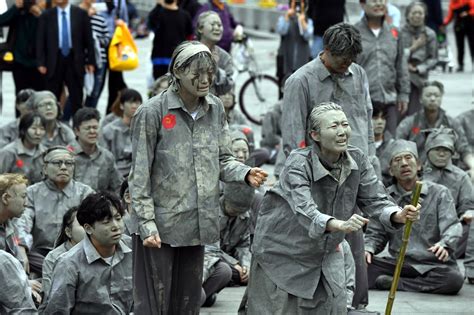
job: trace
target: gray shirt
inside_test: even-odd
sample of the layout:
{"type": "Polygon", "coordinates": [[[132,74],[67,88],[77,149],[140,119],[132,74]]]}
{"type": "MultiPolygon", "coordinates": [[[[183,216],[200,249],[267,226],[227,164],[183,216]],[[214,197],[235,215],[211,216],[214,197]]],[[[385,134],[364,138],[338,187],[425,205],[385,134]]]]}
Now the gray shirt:
{"type": "Polygon", "coordinates": [[[470,178],[468,174],[459,168],[449,163],[445,168],[441,169],[434,166],[428,160],[423,169],[423,179],[437,183],[444,186],[449,189],[453,198],[455,205],[458,217],[460,217],[467,211],[474,210],[474,189],[470,178]]]}
{"type": "Polygon", "coordinates": [[[365,70],[369,79],[370,96],[373,102],[379,102],[385,104],[393,104],[399,101],[408,102],[410,90],[410,85],[407,60],[404,55],[402,43],[398,38],[398,30],[389,26],[385,21],[383,24],[377,37],[369,27],[365,16],[354,26],[360,31],[362,39],[362,52],[357,59],[357,63],[362,66],[365,70]]]}
{"type": "Polygon", "coordinates": [[[129,314],[132,309],[133,300],[132,289],[132,250],[121,240],[117,247],[110,264],[100,255],[87,236],[82,241],[60,257],[54,269],[49,297],[42,308],[45,314],[129,314]]]}
{"type": "MultiPolygon", "coordinates": [[[[413,223],[410,237],[405,257],[405,262],[409,264],[419,272],[423,274],[435,268],[445,265],[457,268],[456,261],[454,255],[450,254],[450,258],[448,262],[444,263],[438,260],[434,253],[426,250],[437,243],[447,248],[452,252],[456,249],[457,243],[461,235],[462,227],[458,220],[453,200],[449,191],[446,187],[429,181],[423,181],[423,184],[419,202],[422,206],[420,220],[413,223]]],[[[389,254],[393,257],[397,257],[402,243],[403,230],[393,231],[387,231],[376,222],[370,222],[365,235],[365,250],[374,254],[380,253],[385,247],[388,241],[389,254]]],[[[407,192],[397,185],[393,185],[388,188],[389,193],[400,206],[404,206],[411,203],[411,198],[412,192],[407,192]]]]}
{"type": "Polygon", "coordinates": [[[100,139],[100,144],[111,152],[115,158],[116,164],[118,169],[123,176],[128,175],[130,170],[132,158],[132,150],[131,131],[129,126],[125,125],[121,119],[116,119],[111,122],[104,127],[100,139]]]}
{"type": "Polygon", "coordinates": [[[159,232],[162,241],[173,246],[190,246],[211,244],[219,240],[219,180],[228,181],[244,182],[250,167],[238,162],[232,154],[230,136],[223,106],[220,100],[211,94],[200,100],[200,106],[195,120],[188,112],[178,94],[169,88],[139,107],[132,121],[133,151],[133,162],[129,182],[133,208],[139,219],[139,232],[142,239],[159,232]]]}
{"type": "Polygon", "coordinates": [[[210,92],[217,96],[225,94],[233,89],[234,85],[233,74],[234,74],[233,63],[232,57],[223,49],[216,45],[215,48],[217,52],[219,60],[218,60],[216,77],[212,86],[210,92]]]}
{"type": "Polygon", "coordinates": [[[24,212],[17,222],[20,244],[27,247],[28,249],[35,248],[40,248],[50,250],[53,248],[55,240],[60,230],[64,214],[72,207],[78,206],[85,197],[94,191],[89,186],[73,180],[62,190],[59,190],[53,182],[47,179],[27,188],[27,202],[24,212]]]}
{"type": "Polygon", "coordinates": [[[375,156],[374,137],[372,123],[372,104],[370,98],[368,81],[364,69],[355,63],[351,64],[347,73],[340,75],[331,74],[322,63],[319,57],[303,66],[286,80],[281,122],[283,146],[286,154],[291,150],[311,144],[313,140],[309,139],[309,114],[314,107],[323,102],[333,101],[342,107],[349,121],[352,131],[350,140],[351,145],[356,146],[369,156],[375,156]]]}
{"type": "Polygon", "coordinates": [[[0,150],[0,174],[5,173],[17,173],[24,174],[27,178],[30,184],[37,183],[43,179],[42,170],[43,172],[43,161],[42,154],[47,148],[41,144],[39,145],[32,151],[27,150],[20,139],[16,139],[15,141],[10,143],[0,150]]]}
{"type": "Polygon", "coordinates": [[[238,264],[250,270],[251,255],[250,250],[250,226],[251,222],[249,213],[248,211],[236,217],[231,217],[223,214],[220,219],[220,246],[223,252],[233,257],[236,261],[229,261],[229,263],[236,262],[232,265],[238,264]]]}
{"type": "Polygon", "coordinates": [[[74,133],[70,127],[62,122],[57,121],[55,131],[54,129],[53,137],[49,138],[47,133],[43,139],[42,144],[48,148],[55,146],[67,146],[75,143],[75,137],[74,133]]]}
{"type": "Polygon", "coordinates": [[[113,154],[108,150],[98,145],[96,151],[91,155],[86,154],[80,145],[73,146],[74,153],[76,154],[75,159],[76,161],[74,175],[74,179],[87,185],[97,191],[107,191],[118,192],[123,180],[122,174],[118,171],[113,154]]]}
{"type": "Polygon", "coordinates": [[[13,314],[17,315],[24,314],[38,314],[31,295],[31,290],[26,273],[18,260],[8,253],[0,249],[0,281],[1,285],[0,296],[0,314],[13,314]]]}
{"type": "Polygon", "coordinates": [[[252,249],[253,256],[269,278],[281,289],[293,295],[306,299],[312,299],[322,273],[327,280],[334,296],[346,289],[344,269],[344,260],[337,248],[346,235],[342,232],[326,232],[327,222],[331,219],[348,220],[353,214],[356,205],[368,216],[380,221],[389,230],[395,229],[390,220],[391,215],[399,209],[389,198],[377,177],[369,160],[360,150],[351,146],[341,159],[340,176],[336,179],[320,160],[317,145],[303,149],[294,150],[288,158],[279,180],[271,190],[267,192],[260,208],[252,249]]]}
{"type": "Polygon", "coordinates": [[[5,251],[18,258],[18,243],[17,232],[13,223],[10,219],[5,222],[0,224],[0,250],[5,251]]]}
{"type": "Polygon", "coordinates": [[[19,127],[19,120],[17,119],[1,126],[0,129],[0,147],[2,148],[6,145],[12,142],[16,139],[18,138],[19,134],[18,125],[19,127]]]}
{"type": "Polygon", "coordinates": [[[474,119],[474,108],[463,113],[457,117],[457,120],[464,132],[468,141],[471,152],[474,152],[474,123],[473,125],[474,119]]]}
{"type": "Polygon", "coordinates": [[[59,246],[54,249],[47,254],[43,262],[42,269],[42,284],[43,300],[46,301],[50,290],[53,272],[57,262],[60,256],[68,251],[72,248],[72,244],[68,241],[59,246]]]}

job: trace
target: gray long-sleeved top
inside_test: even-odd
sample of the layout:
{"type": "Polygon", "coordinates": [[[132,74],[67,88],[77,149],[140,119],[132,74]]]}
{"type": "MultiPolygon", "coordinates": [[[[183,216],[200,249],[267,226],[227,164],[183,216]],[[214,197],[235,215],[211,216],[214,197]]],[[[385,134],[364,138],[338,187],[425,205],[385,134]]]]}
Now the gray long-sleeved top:
{"type": "Polygon", "coordinates": [[[442,126],[453,129],[457,136],[455,144],[455,149],[462,159],[468,154],[472,153],[467,139],[461,126],[457,123],[455,119],[450,116],[448,116],[444,110],[440,108],[438,118],[434,125],[430,127],[427,122],[424,110],[423,109],[413,115],[407,117],[401,121],[396,130],[396,138],[408,140],[416,142],[421,161],[426,161],[425,143],[428,134],[423,131],[433,128],[439,128],[442,126]]]}
{"type": "Polygon", "coordinates": [[[132,310],[133,301],[132,286],[132,251],[122,239],[118,245],[110,263],[105,261],[100,255],[86,236],[82,241],[60,257],[54,269],[49,297],[41,309],[44,314],[113,314],[128,315],[132,310]]]}
{"type": "Polygon", "coordinates": [[[36,183],[43,179],[42,170],[43,172],[43,159],[42,154],[47,148],[41,144],[40,144],[32,151],[27,150],[20,139],[16,139],[15,141],[7,145],[2,149],[0,151],[0,174],[5,173],[17,173],[24,174],[28,180],[30,185],[36,183]]]}
{"type": "Polygon", "coordinates": [[[42,283],[43,301],[46,301],[50,290],[53,272],[57,262],[60,256],[68,251],[72,248],[72,244],[68,241],[59,246],[54,249],[47,254],[43,262],[42,271],[42,283]]]}
{"type": "Polygon", "coordinates": [[[80,145],[77,145],[72,147],[75,157],[76,164],[75,165],[74,179],[87,185],[97,191],[107,191],[118,192],[120,188],[123,178],[116,165],[114,156],[110,151],[98,145],[96,151],[91,155],[86,154],[80,145]]]}
{"type": "Polygon", "coordinates": [[[345,289],[344,260],[337,247],[344,239],[345,232],[326,232],[327,222],[331,219],[348,220],[353,214],[356,205],[366,214],[375,220],[380,220],[387,230],[397,229],[400,225],[393,225],[389,217],[400,209],[389,198],[377,177],[369,160],[360,150],[351,146],[340,160],[341,175],[337,180],[320,160],[318,147],[314,146],[303,149],[294,150],[288,158],[279,180],[273,189],[267,192],[260,208],[252,249],[252,255],[270,279],[281,289],[293,295],[306,299],[311,299],[319,283],[321,274],[326,278],[334,295],[345,289]]]}
{"type": "Polygon", "coordinates": [[[85,197],[94,191],[88,186],[79,182],[72,180],[63,190],[59,190],[55,184],[47,179],[27,188],[27,201],[25,211],[16,223],[18,229],[20,244],[28,248],[40,248],[50,250],[53,248],[55,240],[60,230],[64,214],[72,207],[78,206],[85,197]]]}
{"type": "Polygon", "coordinates": [[[132,147],[131,132],[130,127],[125,124],[121,119],[116,119],[111,122],[104,127],[100,137],[100,144],[112,153],[115,158],[116,164],[118,169],[123,176],[127,176],[130,170],[132,159],[132,147]]]}
{"type": "Polygon", "coordinates": [[[230,261],[223,259],[234,265],[238,264],[250,270],[251,255],[250,250],[250,227],[251,221],[249,212],[245,212],[245,213],[235,217],[231,217],[223,214],[220,219],[220,247],[223,252],[235,259],[230,261]]]}
{"type": "Polygon", "coordinates": [[[449,189],[453,198],[458,217],[460,217],[467,211],[474,210],[474,189],[469,175],[464,171],[450,163],[445,168],[441,169],[433,166],[428,159],[423,169],[423,179],[431,181],[444,186],[449,189]]]}
{"type": "Polygon", "coordinates": [[[62,122],[58,121],[54,123],[56,123],[56,127],[53,134],[53,138],[48,138],[47,133],[43,139],[42,144],[48,148],[55,146],[66,146],[71,145],[75,143],[75,135],[71,128],[67,125],[62,122]]]}
{"type": "Polygon", "coordinates": [[[420,88],[421,88],[424,82],[428,77],[429,70],[432,70],[437,65],[438,48],[436,34],[431,28],[425,26],[418,28],[414,28],[407,24],[401,28],[400,34],[400,41],[403,48],[406,60],[417,68],[418,72],[409,72],[409,76],[411,83],[420,88]],[[414,40],[422,35],[426,37],[426,43],[424,46],[420,47],[412,52],[409,51],[413,41],[414,40]]]}
{"type": "Polygon", "coordinates": [[[467,139],[471,152],[474,152],[474,123],[473,125],[474,119],[474,109],[471,109],[459,115],[456,119],[463,130],[467,139]]]}
{"type": "Polygon", "coordinates": [[[354,25],[361,32],[362,42],[362,52],[357,59],[357,63],[365,69],[369,82],[370,95],[373,102],[379,102],[385,104],[393,104],[399,101],[408,102],[410,90],[410,85],[407,60],[404,55],[403,47],[398,37],[398,30],[389,26],[385,21],[377,37],[368,26],[367,18],[365,16],[354,25]]]}
{"type": "Polygon", "coordinates": [[[214,49],[216,50],[219,58],[217,66],[217,70],[214,82],[210,89],[210,93],[212,93],[217,96],[223,95],[232,90],[235,84],[233,77],[234,71],[233,66],[233,62],[232,58],[229,53],[224,50],[216,45],[214,49]]]}
{"type": "Polygon", "coordinates": [[[2,148],[6,145],[12,142],[16,139],[18,138],[19,134],[18,125],[19,127],[19,120],[17,119],[1,126],[0,129],[0,148],[2,148]]]}
{"type": "Polygon", "coordinates": [[[282,131],[283,148],[286,154],[291,150],[313,143],[308,134],[309,128],[309,114],[314,107],[323,102],[333,101],[342,107],[348,119],[352,130],[352,134],[349,140],[350,144],[357,147],[370,157],[375,155],[374,137],[372,123],[372,105],[370,97],[368,80],[364,69],[355,63],[351,64],[347,73],[340,75],[331,74],[322,63],[319,56],[315,59],[303,66],[287,79],[285,86],[285,91],[283,100],[281,125],[282,131]]]}
{"type": "Polygon", "coordinates": [[[0,314],[23,315],[27,315],[38,314],[31,295],[31,290],[26,273],[18,260],[10,254],[0,249],[0,281],[1,285],[0,294],[0,314]]]}
{"type": "MultiPolygon", "coordinates": [[[[422,207],[421,211],[420,220],[413,223],[410,237],[405,257],[405,262],[409,264],[420,273],[423,274],[444,264],[457,268],[455,257],[451,254],[448,262],[444,263],[438,260],[434,253],[426,250],[437,243],[447,248],[452,252],[456,249],[457,243],[461,236],[462,228],[458,220],[453,199],[448,189],[441,185],[428,181],[423,181],[423,184],[419,201],[422,207]]],[[[365,235],[365,250],[374,254],[380,253],[385,247],[388,241],[389,249],[389,254],[393,257],[398,257],[399,251],[402,244],[402,240],[403,230],[395,231],[385,231],[384,228],[375,222],[370,222],[365,235]]],[[[396,184],[389,187],[388,191],[391,196],[401,207],[411,203],[411,198],[412,192],[406,192],[396,184]]]]}
{"type": "Polygon", "coordinates": [[[13,223],[10,219],[5,222],[0,224],[0,250],[1,250],[5,251],[18,258],[17,232],[13,223]]]}
{"type": "Polygon", "coordinates": [[[142,239],[159,232],[162,242],[175,246],[190,246],[211,244],[219,240],[219,180],[226,182],[244,182],[250,168],[237,161],[232,154],[229,130],[223,106],[220,100],[212,94],[200,99],[200,106],[195,120],[186,109],[179,95],[170,88],[139,107],[132,121],[133,159],[129,182],[133,208],[139,220],[139,233],[142,239]]]}

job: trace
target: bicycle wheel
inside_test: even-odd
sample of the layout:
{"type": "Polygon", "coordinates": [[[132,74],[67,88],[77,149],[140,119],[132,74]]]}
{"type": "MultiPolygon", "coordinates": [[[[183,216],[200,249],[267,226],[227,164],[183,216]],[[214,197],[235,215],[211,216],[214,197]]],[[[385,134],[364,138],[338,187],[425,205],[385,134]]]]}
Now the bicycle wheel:
{"type": "Polygon", "coordinates": [[[239,103],[242,111],[247,118],[252,122],[258,125],[261,125],[263,117],[278,101],[279,92],[279,88],[277,79],[269,75],[263,74],[252,77],[245,81],[239,93],[239,103]]]}

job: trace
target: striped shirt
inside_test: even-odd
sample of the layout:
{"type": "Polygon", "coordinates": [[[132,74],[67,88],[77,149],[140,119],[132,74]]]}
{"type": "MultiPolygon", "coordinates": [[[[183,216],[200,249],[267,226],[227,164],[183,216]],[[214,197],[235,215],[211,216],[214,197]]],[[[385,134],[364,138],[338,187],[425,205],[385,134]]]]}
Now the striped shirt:
{"type": "MultiPolygon", "coordinates": [[[[107,27],[107,23],[104,17],[97,14],[93,14],[90,18],[94,41],[95,41],[95,47],[98,47],[100,52],[100,59],[102,64],[105,64],[107,61],[107,50],[111,37],[107,27]]],[[[97,58],[97,51],[96,56],[97,58]]]]}

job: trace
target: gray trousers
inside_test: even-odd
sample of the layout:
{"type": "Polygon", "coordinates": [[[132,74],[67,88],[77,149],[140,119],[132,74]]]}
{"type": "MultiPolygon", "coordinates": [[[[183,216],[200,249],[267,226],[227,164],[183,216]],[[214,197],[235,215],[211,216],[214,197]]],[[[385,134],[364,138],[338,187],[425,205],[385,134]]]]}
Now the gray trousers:
{"type": "Polygon", "coordinates": [[[304,299],[290,294],[278,288],[266,274],[254,259],[252,262],[248,287],[248,304],[247,315],[285,315],[289,314],[296,315],[336,315],[347,314],[346,295],[346,291],[342,290],[337,296],[333,296],[332,292],[327,281],[322,274],[319,283],[312,299],[304,299]]]}
{"type": "Polygon", "coordinates": [[[458,242],[457,247],[454,253],[456,259],[460,259],[461,258],[465,255],[467,248],[468,241],[470,233],[470,225],[473,225],[471,224],[466,224],[463,220],[462,225],[462,233],[461,237],[458,242]]]}
{"type": "Polygon", "coordinates": [[[201,302],[201,293],[204,252],[204,246],[172,247],[167,244],[162,244],[161,248],[152,248],[144,247],[142,241],[138,235],[133,235],[133,249],[134,253],[133,270],[133,282],[134,314],[160,315],[177,314],[199,314],[201,302]]]}
{"type": "MultiPolygon", "coordinates": [[[[464,278],[458,268],[439,263],[440,267],[435,268],[423,274],[420,273],[407,263],[404,263],[401,272],[398,288],[401,291],[405,291],[427,293],[445,294],[449,295],[453,294],[457,294],[462,287],[464,280],[464,278]]],[[[393,276],[396,264],[396,260],[391,258],[386,258],[372,257],[372,263],[368,265],[368,271],[369,289],[375,289],[375,281],[379,275],[388,275],[393,276]]]]}
{"type": "Polygon", "coordinates": [[[474,278],[474,222],[471,222],[469,230],[469,235],[468,237],[464,263],[466,277],[470,278],[474,278]]]}

